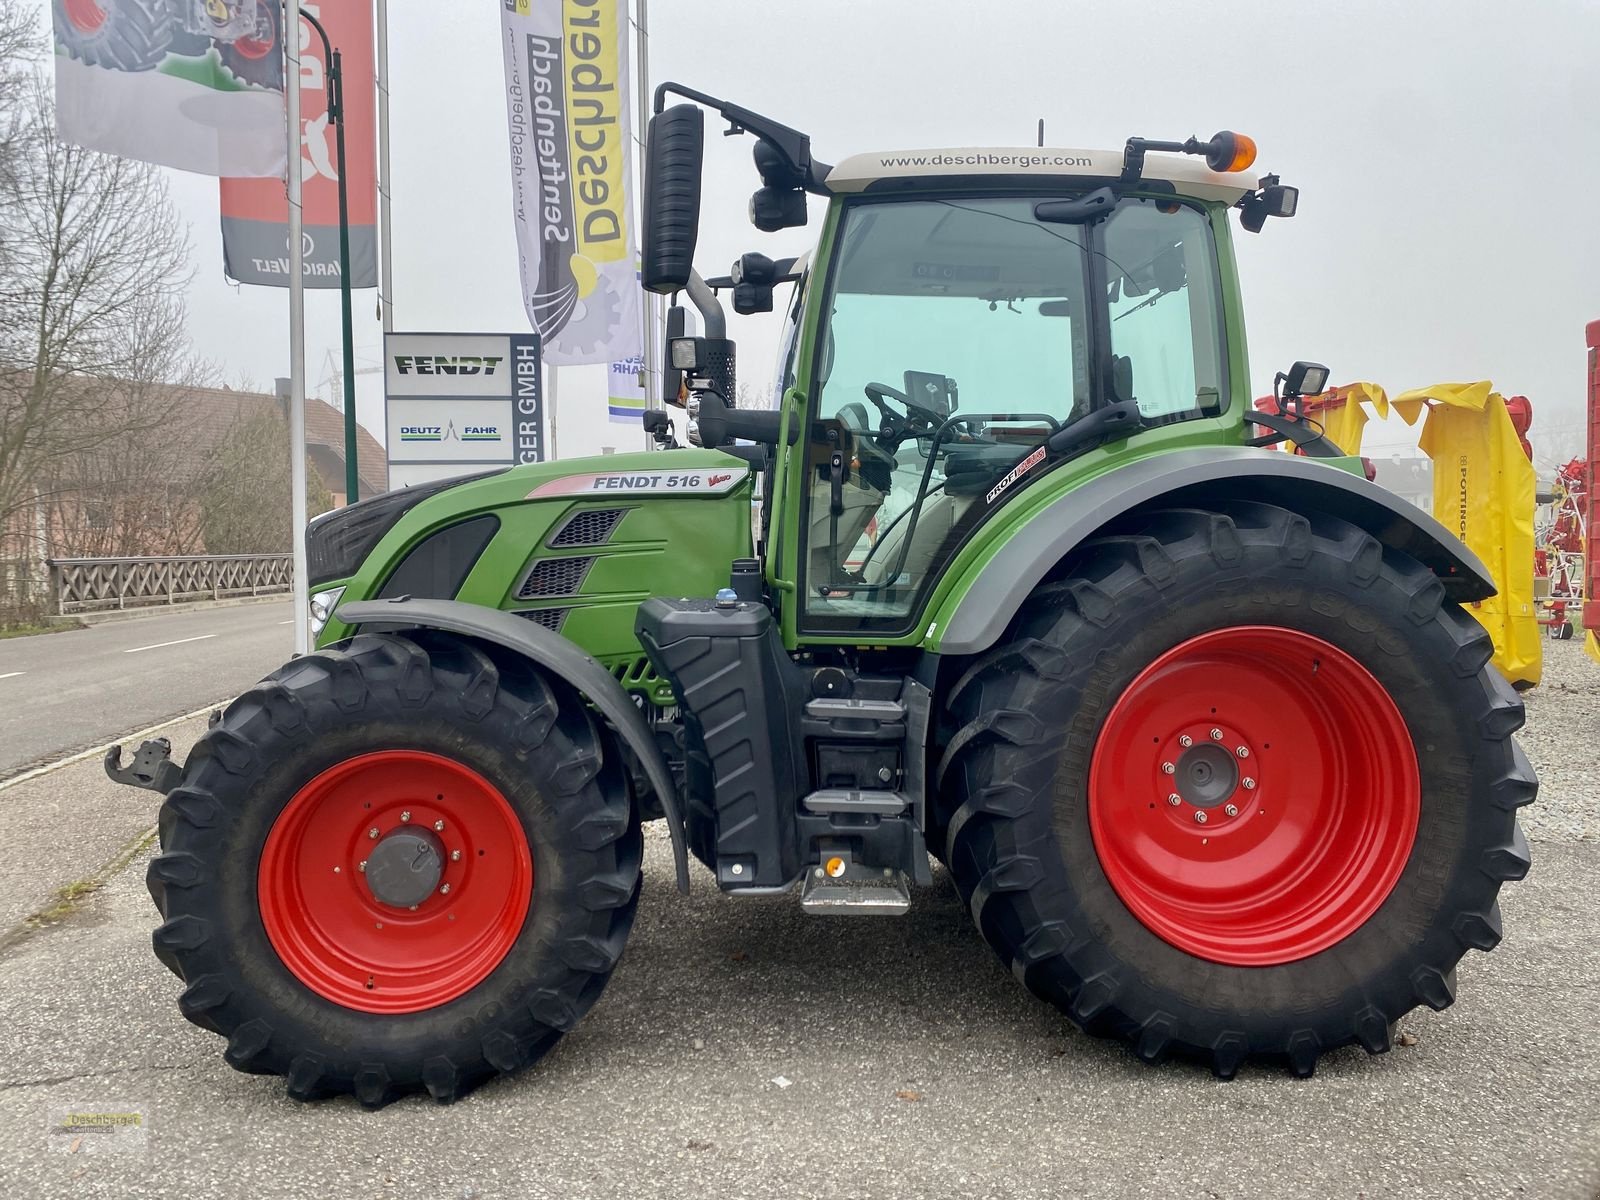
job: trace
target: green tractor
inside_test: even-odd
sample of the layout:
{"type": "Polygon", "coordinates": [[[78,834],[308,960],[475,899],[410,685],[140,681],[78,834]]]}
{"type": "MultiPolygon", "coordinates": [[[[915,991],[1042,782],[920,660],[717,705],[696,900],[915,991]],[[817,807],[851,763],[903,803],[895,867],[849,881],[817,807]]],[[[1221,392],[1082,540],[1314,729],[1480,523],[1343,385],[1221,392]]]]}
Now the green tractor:
{"type": "Polygon", "coordinates": [[[1305,362],[1280,376],[1276,411],[1253,409],[1229,212],[1250,232],[1295,210],[1295,189],[1245,175],[1255,149],[1245,137],[1129,142],[1120,152],[1036,148],[868,154],[825,165],[799,131],[672,83],[657,90],[645,185],[644,285],[698,309],[698,333],[669,341],[666,399],[684,408],[652,418],[659,451],[505,469],[389,493],[319,517],[306,532],[317,644],[227,706],[181,767],[152,743],[112,775],[165,792],[149,886],[162,915],[155,952],[184,982],[180,1011],[226,1039],[230,1065],[284,1076],[293,1097],[349,1093],[370,1107],[421,1089],[443,1102],[541,1058],[596,1000],[623,952],[641,890],[642,821],[664,820],[682,892],[694,857],[729,896],[789,894],[816,915],[899,915],[941,861],[986,941],[1025,986],[1090,1033],[1125,1041],[1141,1059],[1194,1058],[1226,1078],[1255,1058],[1310,1075],[1320,1054],[1352,1042],[1379,1054],[1408,1010],[1452,1003],[1459,957],[1501,939],[1498,889],[1530,868],[1516,816],[1537,785],[1513,738],[1523,705],[1490,666],[1491,640],[1463,607],[1494,592],[1483,566],[1441,525],[1372,483],[1301,412],[1328,372],[1305,362]],[[805,224],[808,193],[828,201],[817,249],[797,262],[746,254],[727,277],[705,280],[693,268],[706,109],[755,138],[754,224],[766,231],[805,224]],[[765,311],[792,281],[775,412],[734,408],[734,353],[718,292],[740,312],[765,311]]]}

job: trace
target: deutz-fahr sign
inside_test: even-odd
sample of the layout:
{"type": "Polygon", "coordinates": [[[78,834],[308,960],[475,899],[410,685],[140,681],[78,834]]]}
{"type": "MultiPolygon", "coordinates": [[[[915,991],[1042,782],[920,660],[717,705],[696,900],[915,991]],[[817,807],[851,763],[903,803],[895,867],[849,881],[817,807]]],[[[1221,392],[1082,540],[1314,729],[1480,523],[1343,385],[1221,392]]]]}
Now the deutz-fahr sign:
{"type": "Polygon", "coordinates": [[[540,342],[537,334],[438,334],[392,333],[385,336],[385,388],[388,460],[392,486],[405,486],[480,469],[542,460],[542,399],[540,377],[540,342]]]}

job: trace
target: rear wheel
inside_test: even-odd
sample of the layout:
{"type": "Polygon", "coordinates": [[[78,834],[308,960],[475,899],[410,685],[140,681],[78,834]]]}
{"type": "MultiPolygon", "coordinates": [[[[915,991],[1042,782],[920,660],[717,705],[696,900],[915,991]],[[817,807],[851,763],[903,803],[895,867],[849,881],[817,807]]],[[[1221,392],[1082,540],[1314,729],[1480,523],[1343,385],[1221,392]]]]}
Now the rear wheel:
{"type": "Polygon", "coordinates": [[[951,871],[984,936],[1024,983],[1091,1032],[1122,1039],[1152,1062],[1174,1052],[1203,1058],[1228,1077],[1249,1057],[1275,1058],[1308,1075],[1322,1052],[1353,1041],[1376,1053],[1388,1048],[1391,1024],[1420,1002],[1441,1009],[1454,999],[1454,965],[1467,948],[1491,949],[1501,936],[1496,892],[1530,866],[1514,810],[1534,798],[1533,774],[1510,736],[1522,722],[1522,705],[1490,665],[1489,635],[1452,603],[1430,571],[1340,521],[1245,503],[1215,511],[1170,510],[1146,514],[1085,548],[1060,580],[1037,591],[1000,647],[972,665],[950,696],[958,726],[940,769],[951,871]]]}
{"type": "Polygon", "coordinates": [[[240,37],[231,43],[218,43],[219,58],[232,74],[240,80],[260,87],[281,91],[284,86],[283,56],[281,42],[281,10],[279,4],[257,0],[253,35],[240,37]]]}
{"type": "Polygon", "coordinates": [[[55,36],[71,56],[90,65],[132,72],[149,70],[160,64],[168,52],[174,35],[174,22],[168,0],[54,0],[55,36]]]}
{"type": "Polygon", "coordinates": [[[638,899],[642,842],[622,763],[606,751],[582,703],[523,662],[478,643],[421,633],[365,636],[292,662],[233,703],[196,747],[160,814],[161,853],[150,863],[148,886],[165,920],[153,935],[157,955],[187,983],[179,1007],[188,1019],[229,1039],[225,1058],[239,1070],[286,1075],[290,1094],[303,1099],[347,1091],[372,1107],[417,1089],[450,1101],[497,1072],[511,1072],[541,1057],[597,998],[622,951],[638,899]]]}

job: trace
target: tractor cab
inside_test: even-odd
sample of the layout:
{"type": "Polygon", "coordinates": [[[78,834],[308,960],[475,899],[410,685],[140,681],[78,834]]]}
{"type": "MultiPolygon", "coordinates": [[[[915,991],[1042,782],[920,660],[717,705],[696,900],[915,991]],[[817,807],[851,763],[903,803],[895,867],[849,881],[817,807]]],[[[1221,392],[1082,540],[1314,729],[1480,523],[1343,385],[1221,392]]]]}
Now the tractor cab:
{"type": "MultiPolygon", "coordinates": [[[[1034,148],[874,152],[830,166],[811,159],[808,138],[747,111],[667,83],[656,100],[678,91],[694,102],[660,110],[651,128],[645,285],[659,292],[685,291],[709,329],[723,327],[717,289],[732,290],[739,313],[771,310],[773,281],[797,283],[783,338],[779,413],[730,414],[732,354],[717,336],[670,341],[671,365],[688,370],[688,440],[709,447],[747,438],[751,447],[735,447],[783,476],[768,489],[769,573],[794,600],[783,621],[794,640],[904,637],[916,632],[944,570],[980,527],[1054,468],[1095,448],[1143,432],[1217,420],[1248,405],[1242,346],[1231,347],[1226,331],[1241,324],[1232,279],[1227,212],[1240,207],[1256,229],[1267,214],[1291,215],[1296,193],[1270,176],[1256,188],[1238,174],[1253,163],[1254,145],[1240,135],[1222,132],[1208,142],[1158,143],[1133,138],[1123,152],[1034,148]],[[702,281],[691,266],[698,192],[704,106],[757,137],[755,161],[764,184],[751,200],[752,218],[764,229],[804,223],[806,191],[831,198],[820,250],[807,270],[746,254],[726,278],[702,281]],[[1147,158],[1150,149],[1172,149],[1205,159],[1147,158]]],[[[680,401],[680,380],[673,376],[665,399],[680,401]]]]}

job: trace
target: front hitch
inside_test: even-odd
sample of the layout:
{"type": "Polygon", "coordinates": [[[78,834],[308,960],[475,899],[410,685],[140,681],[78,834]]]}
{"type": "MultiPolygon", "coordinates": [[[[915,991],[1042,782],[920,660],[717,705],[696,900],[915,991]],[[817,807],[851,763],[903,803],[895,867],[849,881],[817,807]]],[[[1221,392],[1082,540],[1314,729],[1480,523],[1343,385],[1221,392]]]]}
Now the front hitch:
{"type": "Polygon", "coordinates": [[[102,761],[108,777],[116,783],[152,790],[165,795],[178,786],[183,774],[183,765],[171,759],[171,742],[165,737],[144,740],[125,767],[121,762],[122,749],[120,745],[112,745],[106,752],[102,761]]]}

